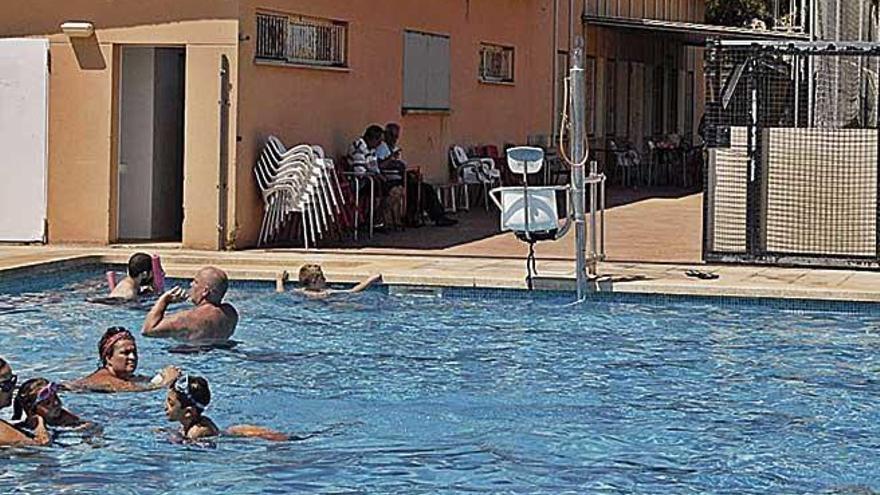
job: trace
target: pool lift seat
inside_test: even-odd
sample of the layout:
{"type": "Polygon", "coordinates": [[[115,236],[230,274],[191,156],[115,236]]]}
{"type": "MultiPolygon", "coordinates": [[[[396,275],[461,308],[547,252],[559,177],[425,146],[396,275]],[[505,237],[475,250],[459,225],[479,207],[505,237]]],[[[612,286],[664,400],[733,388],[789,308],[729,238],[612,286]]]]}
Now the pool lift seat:
{"type": "Polygon", "coordinates": [[[527,261],[527,284],[529,289],[533,289],[533,275],[537,274],[534,246],[537,242],[558,240],[566,235],[572,224],[570,186],[566,185],[529,187],[528,182],[528,175],[540,173],[544,165],[544,150],[536,147],[517,147],[507,150],[507,163],[511,172],[522,176],[522,186],[499,187],[491,190],[490,197],[500,210],[502,231],[513,231],[517,238],[529,244],[529,255],[527,261]],[[561,226],[559,220],[557,197],[558,190],[566,193],[566,216],[561,226]]]}

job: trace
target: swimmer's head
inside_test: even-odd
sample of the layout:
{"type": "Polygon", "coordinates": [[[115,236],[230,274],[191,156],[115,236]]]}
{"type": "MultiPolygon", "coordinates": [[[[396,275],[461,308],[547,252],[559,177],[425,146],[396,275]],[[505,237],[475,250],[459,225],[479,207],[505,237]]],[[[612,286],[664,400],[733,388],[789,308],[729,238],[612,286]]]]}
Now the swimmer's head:
{"type": "Polygon", "coordinates": [[[24,382],[20,387],[14,401],[14,407],[13,420],[21,419],[23,415],[27,417],[38,415],[50,422],[60,419],[63,412],[62,404],[58,394],[59,386],[43,378],[36,378],[24,382]]]}
{"type": "Polygon", "coordinates": [[[194,277],[191,283],[189,294],[192,302],[197,305],[206,301],[212,304],[218,305],[222,303],[223,298],[228,288],[228,278],[226,273],[222,270],[215,267],[208,266],[199,270],[194,277]]]}
{"type": "Polygon", "coordinates": [[[13,372],[11,366],[2,358],[0,358],[0,409],[5,408],[12,404],[12,400],[17,380],[17,376],[13,372]]]}
{"type": "Polygon", "coordinates": [[[98,344],[98,349],[100,362],[100,366],[107,369],[115,376],[119,378],[126,379],[130,378],[137,369],[138,361],[138,357],[137,348],[134,336],[127,330],[122,327],[112,327],[107,329],[98,344]]]}
{"type": "Polygon", "coordinates": [[[211,395],[207,382],[203,377],[183,375],[170,386],[166,396],[165,405],[165,412],[169,421],[181,422],[197,420],[210,403],[211,395]]]}
{"type": "Polygon", "coordinates": [[[152,268],[152,259],[149,254],[139,252],[131,256],[128,263],[128,275],[137,282],[139,286],[144,286],[152,284],[153,279],[152,268]]]}
{"type": "Polygon", "coordinates": [[[322,290],[326,288],[326,281],[321,266],[316,264],[305,264],[299,271],[299,283],[301,287],[307,290],[322,290]]]}

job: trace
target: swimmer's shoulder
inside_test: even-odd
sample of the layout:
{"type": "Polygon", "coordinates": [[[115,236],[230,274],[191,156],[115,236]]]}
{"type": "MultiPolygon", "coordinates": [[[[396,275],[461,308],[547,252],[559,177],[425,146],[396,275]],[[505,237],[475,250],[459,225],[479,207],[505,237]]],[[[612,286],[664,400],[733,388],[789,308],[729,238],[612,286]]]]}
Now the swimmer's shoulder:
{"type": "Polygon", "coordinates": [[[203,415],[199,423],[193,426],[187,431],[186,436],[189,440],[194,440],[211,437],[219,435],[219,429],[211,419],[203,415]]]}

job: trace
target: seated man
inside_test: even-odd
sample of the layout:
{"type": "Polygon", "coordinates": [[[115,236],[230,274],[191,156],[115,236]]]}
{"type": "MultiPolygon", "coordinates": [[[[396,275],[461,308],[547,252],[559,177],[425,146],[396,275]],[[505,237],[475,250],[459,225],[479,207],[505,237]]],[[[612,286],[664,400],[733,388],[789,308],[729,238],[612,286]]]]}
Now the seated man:
{"type": "Polygon", "coordinates": [[[376,151],[383,141],[384,131],[380,126],[372,125],[366,129],[364,135],[353,142],[348,151],[347,158],[353,172],[360,174],[370,175],[380,180],[387,188],[389,183],[394,183],[390,187],[402,184],[402,172],[395,167],[387,163],[381,163],[377,160],[376,151]]]}
{"type": "Polygon", "coordinates": [[[375,154],[376,149],[382,144],[384,131],[380,126],[371,125],[366,130],[363,136],[354,141],[350,147],[347,155],[347,159],[354,173],[369,176],[378,182],[377,186],[376,203],[374,207],[382,212],[387,209],[392,208],[396,210],[402,209],[402,188],[404,171],[395,164],[387,162],[379,163],[375,154]],[[396,204],[389,204],[392,200],[396,204]]]}
{"type": "MultiPolygon", "coordinates": [[[[445,211],[437,196],[435,189],[429,184],[418,181],[416,177],[407,175],[407,202],[417,208],[419,215],[424,211],[437,226],[446,226],[455,225],[457,221],[446,216],[445,211]]],[[[384,132],[384,141],[376,148],[375,155],[380,168],[399,170],[401,175],[405,175],[406,164],[400,160],[401,151],[397,144],[400,138],[401,128],[397,123],[388,123],[384,132]]]]}
{"type": "Polygon", "coordinates": [[[139,295],[144,292],[151,290],[153,282],[153,271],[152,259],[149,254],[141,253],[136,253],[129,258],[127,270],[127,276],[114,287],[109,296],[110,298],[131,301],[138,299],[139,295]]]}
{"type": "Polygon", "coordinates": [[[162,294],[148,314],[143,325],[143,333],[144,337],[173,338],[202,342],[220,342],[228,340],[232,336],[238,321],[238,313],[232,305],[222,302],[228,287],[228,281],[226,273],[216,267],[204,267],[198,271],[192,281],[188,295],[180,287],[176,287],[162,294]],[[189,298],[196,307],[169,316],[164,315],[169,304],[182,301],[189,298]]]}

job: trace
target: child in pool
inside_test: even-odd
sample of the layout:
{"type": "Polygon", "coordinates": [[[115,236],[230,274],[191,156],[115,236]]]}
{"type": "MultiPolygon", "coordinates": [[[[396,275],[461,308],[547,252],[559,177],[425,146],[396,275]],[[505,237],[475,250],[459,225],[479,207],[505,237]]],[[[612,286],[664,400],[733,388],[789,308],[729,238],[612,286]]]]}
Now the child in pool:
{"type": "Polygon", "coordinates": [[[78,417],[64,408],[58,394],[60,386],[43,378],[36,378],[24,382],[20,387],[14,401],[13,420],[20,420],[24,415],[24,420],[16,425],[17,428],[38,432],[41,422],[48,426],[65,427],[80,429],[94,429],[95,425],[78,417]]]}
{"type": "Polygon", "coordinates": [[[129,260],[127,268],[127,276],[112,289],[109,298],[127,301],[132,301],[137,300],[142,293],[148,292],[152,291],[154,282],[153,265],[151,256],[145,253],[135,253],[129,260]]]}
{"type": "MultiPolygon", "coordinates": [[[[365,279],[352,288],[345,290],[339,290],[327,288],[326,279],[323,273],[321,266],[316,264],[305,264],[299,271],[299,283],[300,287],[294,290],[294,292],[310,298],[322,298],[334,294],[349,294],[362,292],[375,283],[381,281],[382,277],[381,274],[375,274],[365,279]]],[[[286,271],[278,275],[276,279],[276,292],[284,292],[284,283],[287,279],[288,275],[286,271]]]]}
{"type": "MultiPolygon", "coordinates": [[[[51,441],[50,436],[46,428],[42,417],[38,416],[35,419],[35,425],[32,429],[33,433],[26,432],[14,426],[3,420],[0,420],[0,445],[48,445],[51,441]]],[[[0,358],[0,409],[5,408],[12,404],[17,378],[9,364],[2,358],[0,358]]]]}
{"type": "MultiPolygon", "coordinates": [[[[170,422],[179,422],[182,426],[182,436],[188,440],[195,440],[218,436],[221,432],[215,423],[203,413],[211,401],[211,394],[206,380],[202,377],[185,375],[175,381],[168,391],[165,402],[165,413],[170,422]]],[[[225,433],[234,436],[262,438],[271,441],[286,441],[290,438],[282,433],[252,425],[238,425],[229,428],[225,433]]]]}

